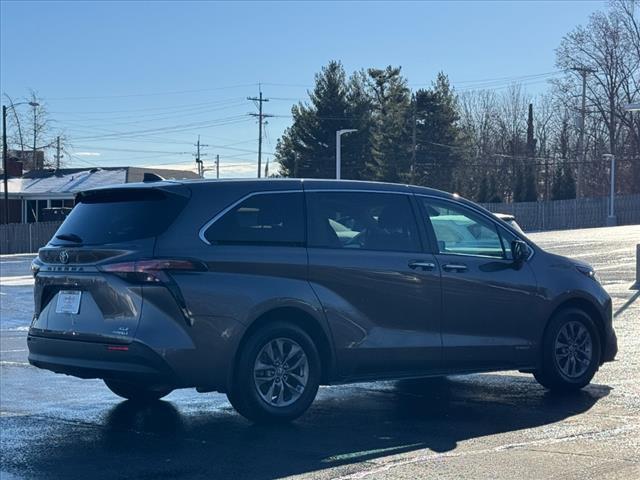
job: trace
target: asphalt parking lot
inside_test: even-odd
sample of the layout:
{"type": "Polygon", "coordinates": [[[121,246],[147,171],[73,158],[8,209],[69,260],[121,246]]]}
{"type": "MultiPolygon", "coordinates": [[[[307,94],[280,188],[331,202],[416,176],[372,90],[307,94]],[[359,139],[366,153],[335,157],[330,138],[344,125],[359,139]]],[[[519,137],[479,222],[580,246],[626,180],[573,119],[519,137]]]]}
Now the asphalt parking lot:
{"type": "Polygon", "coordinates": [[[589,387],[574,395],[558,396],[548,393],[528,375],[510,372],[418,381],[384,382],[322,388],[311,410],[299,420],[287,426],[254,426],[234,412],[222,394],[199,394],[192,390],[177,391],[151,407],[139,408],[113,395],[100,381],[76,379],[35,369],[27,364],[26,327],[31,316],[31,280],[28,269],[31,256],[6,256],[1,258],[0,293],[1,310],[0,373],[0,478],[4,479],[135,479],[261,479],[286,477],[315,479],[440,478],[525,478],[640,479],[640,303],[638,290],[629,289],[635,277],[635,245],[640,242],[640,225],[532,234],[532,239],[548,250],[592,263],[614,301],[614,323],[621,347],[616,362],[603,366],[589,387]]]}

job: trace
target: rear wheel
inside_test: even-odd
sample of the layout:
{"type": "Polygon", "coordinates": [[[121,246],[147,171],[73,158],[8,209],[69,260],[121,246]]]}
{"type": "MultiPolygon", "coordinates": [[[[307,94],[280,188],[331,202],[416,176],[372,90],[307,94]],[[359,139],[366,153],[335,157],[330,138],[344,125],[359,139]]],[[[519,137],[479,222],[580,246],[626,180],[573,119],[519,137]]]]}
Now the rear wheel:
{"type": "Polygon", "coordinates": [[[541,368],[534,372],[534,376],[539,383],[549,389],[559,391],[571,391],[581,389],[589,383],[595,374],[600,363],[601,347],[599,334],[590,316],[580,309],[565,309],[556,314],[551,320],[544,337],[542,347],[542,361],[541,368]]]}
{"type": "Polygon", "coordinates": [[[312,339],[305,331],[294,325],[282,322],[277,322],[264,327],[253,334],[242,347],[235,370],[235,376],[231,390],[227,395],[231,404],[241,415],[255,422],[267,422],[290,421],[302,415],[314,401],[319,385],[321,364],[317,349],[312,339]]]}
{"type": "Polygon", "coordinates": [[[151,385],[139,384],[124,381],[108,379],[104,379],[104,382],[109,389],[115,394],[126,399],[136,402],[145,403],[156,401],[172,392],[172,388],[162,387],[156,387],[151,385]]]}

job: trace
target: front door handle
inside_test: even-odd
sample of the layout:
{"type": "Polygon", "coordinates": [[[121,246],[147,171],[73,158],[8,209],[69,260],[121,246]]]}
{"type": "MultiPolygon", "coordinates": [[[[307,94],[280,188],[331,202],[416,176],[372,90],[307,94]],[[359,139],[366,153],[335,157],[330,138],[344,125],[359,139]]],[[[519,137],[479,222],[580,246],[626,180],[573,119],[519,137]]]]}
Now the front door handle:
{"type": "Polygon", "coordinates": [[[445,271],[452,272],[463,272],[467,270],[467,266],[463,264],[447,264],[442,267],[445,271]]]}
{"type": "Polygon", "coordinates": [[[421,269],[425,271],[433,271],[436,267],[435,263],[423,261],[416,260],[414,261],[409,261],[408,266],[412,269],[421,269]]]}

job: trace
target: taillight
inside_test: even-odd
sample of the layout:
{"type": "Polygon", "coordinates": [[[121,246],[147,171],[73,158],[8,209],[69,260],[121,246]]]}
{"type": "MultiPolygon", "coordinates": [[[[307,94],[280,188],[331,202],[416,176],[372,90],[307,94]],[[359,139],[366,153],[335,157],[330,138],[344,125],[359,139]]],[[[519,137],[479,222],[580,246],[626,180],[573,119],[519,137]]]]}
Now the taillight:
{"type": "Polygon", "coordinates": [[[125,262],[108,264],[97,267],[102,271],[106,273],[111,273],[131,281],[147,283],[168,283],[170,280],[166,272],[169,271],[203,271],[207,269],[203,263],[184,259],[150,259],[131,262],[125,262]]]}
{"type": "Polygon", "coordinates": [[[32,274],[34,278],[36,277],[40,270],[41,266],[38,260],[37,262],[35,258],[31,263],[30,267],[31,271],[32,274]]]}

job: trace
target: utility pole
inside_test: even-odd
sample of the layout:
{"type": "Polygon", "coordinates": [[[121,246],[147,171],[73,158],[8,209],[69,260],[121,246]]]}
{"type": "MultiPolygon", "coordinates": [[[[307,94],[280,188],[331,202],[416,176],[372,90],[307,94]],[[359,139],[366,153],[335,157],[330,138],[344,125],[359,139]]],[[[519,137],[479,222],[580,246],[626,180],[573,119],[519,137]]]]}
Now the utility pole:
{"type": "Polygon", "coordinates": [[[216,179],[219,179],[219,154],[217,154],[216,157],[216,179]]]}
{"type": "Polygon", "coordinates": [[[3,105],[2,108],[2,126],[3,130],[2,139],[3,168],[4,178],[3,177],[4,187],[4,219],[6,224],[10,223],[9,222],[9,209],[8,186],[8,157],[7,134],[7,107],[3,105]]]}
{"type": "Polygon", "coordinates": [[[56,141],[56,170],[60,170],[60,161],[62,156],[61,153],[60,140],[60,136],[57,136],[56,141]]]}
{"type": "Polygon", "coordinates": [[[36,170],[38,170],[37,155],[36,156],[37,150],[36,144],[37,136],[37,125],[36,106],[33,106],[33,149],[32,158],[35,171],[36,170]]]}
{"type": "Polygon", "coordinates": [[[411,184],[415,184],[416,157],[416,112],[417,108],[415,94],[412,99],[412,151],[411,166],[411,170],[410,174],[411,184]]]}
{"type": "Polygon", "coordinates": [[[264,177],[267,178],[268,178],[269,168],[269,160],[268,156],[266,162],[265,166],[264,177]]]}
{"type": "Polygon", "coordinates": [[[586,117],[586,81],[588,73],[595,73],[595,70],[584,67],[576,67],[572,69],[580,74],[582,78],[582,89],[581,114],[580,131],[578,145],[578,163],[576,189],[576,198],[581,198],[584,192],[583,179],[584,175],[583,170],[586,159],[586,151],[584,147],[584,141],[586,117]]]}
{"type": "Polygon", "coordinates": [[[195,145],[197,149],[195,154],[196,160],[197,172],[199,177],[204,178],[204,172],[203,163],[201,159],[201,156],[206,156],[206,154],[201,154],[201,147],[207,147],[210,145],[201,144],[200,141],[200,135],[198,135],[198,139],[196,144],[195,145]]]}
{"type": "Polygon", "coordinates": [[[259,114],[250,113],[251,116],[258,117],[259,130],[258,145],[258,160],[257,177],[260,178],[261,176],[261,166],[262,144],[263,122],[264,118],[273,117],[273,115],[263,114],[263,102],[267,102],[270,100],[263,97],[262,92],[260,87],[259,92],[259,97],[247,97],[247,99],[258,103],[259,114]]]}

